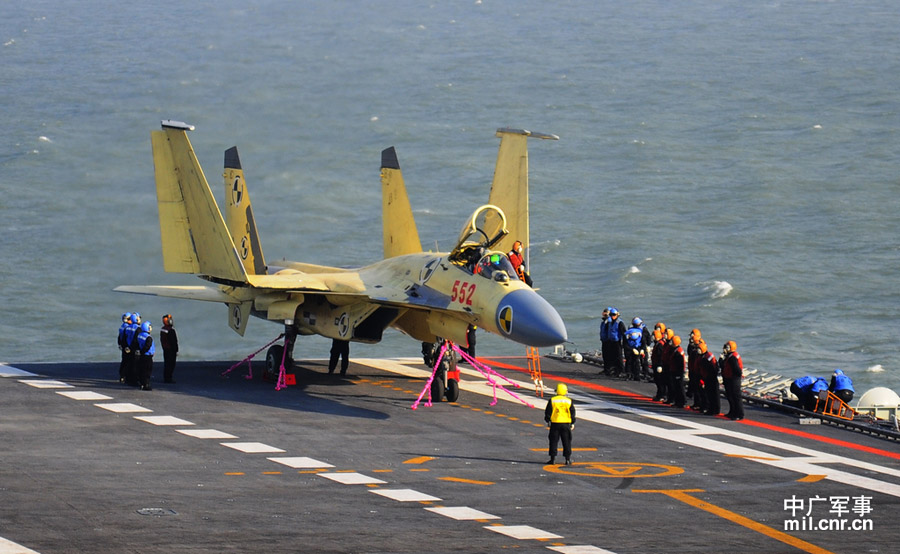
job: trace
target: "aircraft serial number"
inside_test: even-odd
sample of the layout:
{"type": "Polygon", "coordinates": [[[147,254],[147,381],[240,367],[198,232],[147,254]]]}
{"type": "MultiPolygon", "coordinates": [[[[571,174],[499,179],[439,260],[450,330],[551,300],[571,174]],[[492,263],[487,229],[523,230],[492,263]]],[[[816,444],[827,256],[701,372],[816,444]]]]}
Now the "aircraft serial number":
{"type": "Polygon", "coordinates": [[[451,301],[458,302],[467,305],[472,305],[472,300],[476,287],[476,283],[462,282],[458,280],[453,283],[451,301]]]}

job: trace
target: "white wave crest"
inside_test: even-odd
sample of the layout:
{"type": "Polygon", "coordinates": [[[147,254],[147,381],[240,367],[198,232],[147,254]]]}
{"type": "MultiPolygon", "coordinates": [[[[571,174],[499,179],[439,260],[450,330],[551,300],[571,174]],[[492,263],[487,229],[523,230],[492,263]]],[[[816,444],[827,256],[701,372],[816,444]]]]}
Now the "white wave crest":
{"type": "Polygon", "coordinates": [[[714,299],[723,298],[729,295],[733,291],[733,286],[726,281],[712,281],[710,282],[703,283],[703,290],[710,293],[710,297],[714,299]]]}
{"type": "Polygon", "coordinates": [[[868,373],[881,373],[885,371],[885,369],[881,364],[878,364],[871,366],[865,371],[868,373]]]}
{"type": "Polygon", "coordinates": [[[632,266],[629,271],[628,273],[630,274],[634,274],[642,272],[640,270],[637,266],[632,266]]]}

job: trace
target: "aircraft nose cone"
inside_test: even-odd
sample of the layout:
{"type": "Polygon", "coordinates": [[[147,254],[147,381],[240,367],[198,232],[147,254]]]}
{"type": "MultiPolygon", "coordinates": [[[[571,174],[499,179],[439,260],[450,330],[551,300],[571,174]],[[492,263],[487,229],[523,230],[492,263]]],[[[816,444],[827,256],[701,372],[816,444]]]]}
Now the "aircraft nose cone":
{"type": "Polygon", "coordinates": [[[531,289],[518,289],[504,296],[499,304],[496,315],[498,328],[503,336],[525,345],[539,347],[553,346],[564,342],[568,339],[564,322],[556,310],[545,300],[531,289]]]}

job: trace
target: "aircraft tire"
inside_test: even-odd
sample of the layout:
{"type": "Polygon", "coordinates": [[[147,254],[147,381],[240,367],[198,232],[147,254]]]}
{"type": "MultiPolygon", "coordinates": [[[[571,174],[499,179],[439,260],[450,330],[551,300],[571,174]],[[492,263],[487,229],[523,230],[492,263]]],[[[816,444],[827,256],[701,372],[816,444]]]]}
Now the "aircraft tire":
{"type": "MultiPolygon", "coordinates": [[[[279,372],[284,350],[283,346],[277,344],[270,347],[267,352],[266,357],[265,369],[263,379],[269,381],[275,381],[279,372]]],[[[285,360],[286,369],[289,369],[289,360],[285,360]]]]}
{"type": "Polygon", "coordinates": [[[436,375],[434,379],[431,384],[431,396],[433,402],[441,402],[443,398],[445,393],[445,389],[443,380],[440,375],[436,375]]]}
{"type": "Polygon", "coordinates": [[[453,379],[449,379],[447,384],[446,395],[448,402],[456,402],[459,396],[459,385],[457,380],[453,379]]]}

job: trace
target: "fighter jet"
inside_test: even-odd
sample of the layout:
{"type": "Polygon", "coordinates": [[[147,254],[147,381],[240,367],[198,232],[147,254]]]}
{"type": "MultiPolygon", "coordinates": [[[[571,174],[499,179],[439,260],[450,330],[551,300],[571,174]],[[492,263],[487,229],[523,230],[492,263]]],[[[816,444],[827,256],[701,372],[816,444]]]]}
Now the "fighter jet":
{"type": "Polygon", "coordinates": [[[498,129],[501,141],[489,203],[477,208],[465,223],[450,253],[423,252],[394,147],[382,151],[381,171],[384,260],[352,269],[285,261],[266,262],[236,146],[225,152],[226,217],[219,209],[186,133],[195,128],[180,121],[164,120],[161,130],[151,132],[164,268],[168,272],[195,274],[212,284],[200,286],[117,286],[116,291],[227,304],[229,326],[243,336],[250,315],[284,325],[284,345],[274,344],[267,353],[267,370],[292,359],[296,335],[320,335],[328,338],[376,344],[390,326],[425,344],[447,339],[464,345],[469,324],[527,346],[546,347],[566,342],[567,332],[561,316],[545,299],[519,279],[506,254],[515,239],[529,247],[527,137],[557,139],[554,135],[511,129],[498,129]]]}

